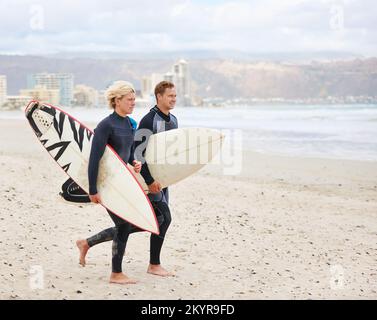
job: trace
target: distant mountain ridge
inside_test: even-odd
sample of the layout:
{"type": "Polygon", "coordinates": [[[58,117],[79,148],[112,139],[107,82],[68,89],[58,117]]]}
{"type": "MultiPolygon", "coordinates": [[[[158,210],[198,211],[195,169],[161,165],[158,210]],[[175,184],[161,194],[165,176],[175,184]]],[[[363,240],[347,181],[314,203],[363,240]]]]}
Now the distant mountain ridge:
{"type": "Polygon", "coordinates": [[[136,88],[140,88],[142,77],[154,73],[164,73],[171,70],[173,63],[180,58],[184,58],[188,60],[192,81],[192,89],[194,94],[201,97],[246,98],[275,98],[294,99],[317,98],[329,96],[376,96],[377,80],[377,58],[356,58],[346,54],[344,60],[320,59],[315,61],[285,60],[282,56],[280,60],[237,59],[231,56],[229,51],[229,58],[205,58],[189,59],[183,55],[162,58],[158,56],[147,58],[95,58],[79,57],[73,58],[29,56],[0,55],[0,74],[6,74],[8,83],[8,95],[18,94],[19,89],[26,88],[26,82],[27,74],[41,72],[62,72],[73,73],[75,78],[75,84],[86,84],[99,90],[104,89],[114,80],[125,79],[133,82],[136,88]]]}

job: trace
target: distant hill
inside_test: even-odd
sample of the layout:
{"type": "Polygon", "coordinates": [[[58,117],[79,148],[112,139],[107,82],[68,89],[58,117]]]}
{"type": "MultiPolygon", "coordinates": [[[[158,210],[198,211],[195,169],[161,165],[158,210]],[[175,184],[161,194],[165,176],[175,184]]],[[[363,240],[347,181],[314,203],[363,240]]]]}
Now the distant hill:
{"type": "Polygon", "coordinates": [[[249,63],[233,61],[208,61],[204,63],[192,63],[191,69],[193,76],[202,92],[205,88],[205,84],[209,84],[211,89],[206,94],[213,96],[237,97],[276,98],[294,99],[317,98],[332,96],[338,97],[347,96],[376,96],[377,80],[377,57],[364,60],[359,60],[331,62],[313,62],[308,64],[266,63],[249,63]]]}
{"type": "MultiPolygon", "coordinates": [[[[193,92],[202,97],[247,98],[273,98],[277,97],[289,99],[302,98],[316,98],[325,97],[329,95],[334,96],[360,95],[375,96],[377,85],[377,58],[362,59],[349,57],[337,60],[329,59],[323,59],[307,61],[298,59],[297,61],[286,59],[254,60],[250,58],[236,59],[229,52],[227,58],[205,58],[187,59],[191,74],[193,92]]],[[[171,70],[172,65],[178,58],[178,52],[177,57],[135,58],[118,58],[52,57],[0,55],[0,74],[7,74],[8,84],[8,94],[18,94],[19,89],[26,87],[27,74],[41,72],[64,72],[73,73],[75,78],[75,84],[86,84],[99,90],[103,89],[115,80],[125,79],[134,83],[136,88],[140,88],[141,77],[153,73],[164,73],[171,70]]]]}

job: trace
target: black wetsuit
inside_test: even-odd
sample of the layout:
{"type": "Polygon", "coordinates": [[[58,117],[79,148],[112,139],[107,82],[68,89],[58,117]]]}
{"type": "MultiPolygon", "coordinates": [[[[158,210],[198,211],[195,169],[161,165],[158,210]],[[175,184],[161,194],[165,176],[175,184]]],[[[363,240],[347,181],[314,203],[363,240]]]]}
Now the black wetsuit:
{"type": "MultiPolygon", "coordinates": [[[[135,158],[142,162],[141,174],[148,185],[149,185],[155,181],[149,170],[148,165],[145,161],[144,157],[146,146],[150,136],[154,134],[178,128],[178,122],[176,117],[170,113],[166,115],[156,106],[151,109],[149,113],[143,117],[139,124],[135,137],[135,158]]],[[[150,259],[150,264],[160,264],[160,254],[165,235],[171,222],[171,213],[168,205],[169,201],[169,195],[168,188],[164,188],[160,193],[149,193],[148,196],[154,208],[157,208],[156,215],[159,222],[159,227],[160,231],[159,235],[152,234],[150,240],[150,248],[151,252],[150,259]]]]}
{"type": "MultiPolygon", "coordinates": [[[[153,183],[154,181],[144,160],[145,149],[150,135],[160,132],[178,128],[178,123],[176,117],[170,113],[168,116],[163,113],[155,106],[147,115],[143,117],[136,132],[134,148],[137,152],[135,152],[135,158],[139,159],[143,163],[141,173],[147,184],[153,183]]],[[[166,232],[171,222],[171,216],[168,204],[169,198],[168,188],[164,188],[161,192],[153,194],[149,193],[148,196],[155,211],[160,231],[160,235],[151,234],[150,243],[150,263],[155,265],[160,264],[160,254],[166,232]]],[[[104,230],[87,239],[88,245],[91,247],[97,244],[107,241],[114,240],[119,228],[112,227],[104,230]]],[[[142,231],[144,231],[126,222],[127,228],[122,226],[124,233],[120,239],[127,241],[129,234],[142,231]]],[[[114,263],[114,249],[113,251],[113,265],[114,263]]],[[[116,260],[117,264],[120,261],[116,260]]]]}
{"type": "MultiPolygon", "coordinates": [[[[89,161],[88,169],[89,187],[89,193],[93,195],[97,194],[97,180],[99,164],[100,160],[103,155],[107,144],[111,146],[124,162],[132,164],[134,157],[134,136],[135,130],[129,117],[123,117],[119,115],[114,111],[113,113],[101,121],[95,130],[89,161]]],[[[117,273],[122,272],[122,261],[131,225],[108,210],[107,210],[116,227],[114,230],[112,252],[112,271],[117,273]]]]}

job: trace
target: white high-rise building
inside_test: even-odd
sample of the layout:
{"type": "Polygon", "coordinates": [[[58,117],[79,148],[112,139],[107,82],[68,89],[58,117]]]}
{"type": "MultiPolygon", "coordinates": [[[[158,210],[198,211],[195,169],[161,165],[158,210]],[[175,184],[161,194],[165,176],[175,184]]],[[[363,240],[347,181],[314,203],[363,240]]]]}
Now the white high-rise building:
{"type": "Polygon", "coordinates": [[[186,61],[182,59],[173,65],[172,72],[168,72],[164,74],[154,73],[152,75],[148,76],[142,78],[141,89],[142,97],[146,99],[154,96],[154,89],[157,84],[162,81],[168,81],[174,83],[177,91],[177,105],[182,106],[191,106],[192,104],[190,83],[191,83],[190,75],[188,65],[186,61]]]}
{"type": "Polygon", "coordinates": [[[157,84],[165,79],[164,75],[159,73],[154,73],[149,76],[146,76],[142,78],[141,87],[141,95],[143,99],[155,100],[154,99],[154,91],[155,87],[157,84]]]}
{"type": "Polygon", "coordinates": [[[28,89],[32,89],[36,86],[43,86],[47,89],[58,89],[60,96],[60,104],[66,106],[71,106],[73,99],[73,91],[74,79],[73,74],[63,73],[38,73],[34,74],[28,75],[27,84],[28,82],[28,89]]]}
{"type": "Polygon", "coordinates": [[[141,81],[141,95],[143,99],[149,99],[153,91],[152,88],[152,81],[151,77],[145,76],[144,76],[141,81]]]}
{"type": "Polygon", "coordinates": [[[7,79],[5,75],[0,75],[0,107],[6,101],[7,95],[7,79]]]}
{"type": "Polygon", "coordinates": [[[154,90],[157,84],[162,81],[164,80],[164,75],[159,73],[153,73],[151,76],[151,87],[153,95],[154,95],[154,90]]]}
{"type": "Polygon", "coordinates": [[[173,65],[173,83],[175,84],[177,92],[177,105],[190,106],[191,104],[190,76],[188,64],[185,60],[182,59],[173,65]]]}
{"type": "Polygon", "coordinates": [[[164,81],[166,81],[174,83],[174,74],[171,72],[167,72],[164,76],[164,81]]]}

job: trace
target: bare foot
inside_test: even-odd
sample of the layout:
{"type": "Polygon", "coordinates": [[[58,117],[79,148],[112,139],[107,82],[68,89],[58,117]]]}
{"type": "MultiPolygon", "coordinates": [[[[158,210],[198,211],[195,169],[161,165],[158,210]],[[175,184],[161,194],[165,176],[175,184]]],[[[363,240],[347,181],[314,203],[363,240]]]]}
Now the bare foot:
{"type": "Polygon", "coordinates": [[[172,272],[170,272],[165,269],[159,265],[155,265],[149,264],[148,268],[147,273],[164,277],[174,276],[176,275],[172,272]]]}
{"type": "Polygon", "coordinates": [[[79,262],[80,266],[81,264],[84,268],[86,263],[85,258],[87,253],[90,247],[89,246],[87,240],[83,239],[82,240],[78,240],[77,239],[76,244],[80,252],[79,262]]]}
{"type": "Polygon", "coordinates": [[[126,276],[126,275],[121,272],[120,273],[116,273],[112,272],[110,278],[110,283],[123,284],[135,284],[139,281],[130,278],[126,276]]]}

